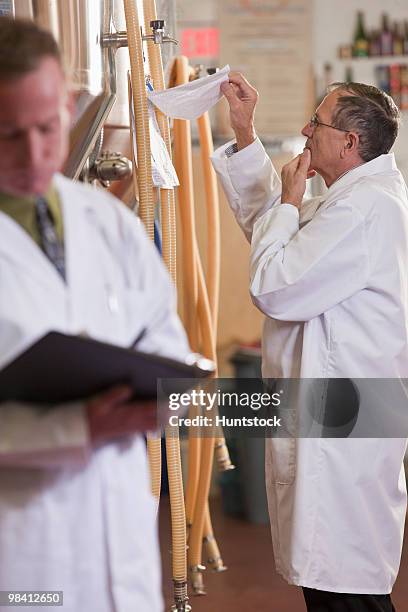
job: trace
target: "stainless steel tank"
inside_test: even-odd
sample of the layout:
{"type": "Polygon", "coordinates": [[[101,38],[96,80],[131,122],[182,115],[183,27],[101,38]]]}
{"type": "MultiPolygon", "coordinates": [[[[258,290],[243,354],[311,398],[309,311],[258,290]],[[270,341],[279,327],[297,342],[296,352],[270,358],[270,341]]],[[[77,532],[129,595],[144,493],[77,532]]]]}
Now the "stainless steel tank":
{"type": "Polygon", "coordinates": [[[74,178],[78,177],[88,157],[94,148],[102,127],[115,101],[116,85],[115,53],[113,49],[102,47],[102,35],[112,31],[113,0],[14,0],[14,8],[15,16],[32,18],[39,24],[53,33],[61,48],[70,82],[76,96],[76,112],[71,132],[70,151],[63,171],[68,176],[74,178]]]}
{"type": "MultiPolygon", "coordinates": [[[[63,171],[69,177],[78,178],[89,156],[94,150],[103,125],[107,123],[111,130],[129,127],[129,113],[127,72],[130,68],[127,48],[119,48],[103,45],[103,36],[113,32],[126,30],[123,4],[123,0],[8,0],[8,7],[12,7],[15,16],[33,19],[38,24],[52,32],[60,46],[70,81],[76,97],[76,113],[71,131],[70,152],[63,171]]],[[[157,16],[167,21],[169,33],[174,33],[175,23],[175,0],[157,0],[157,16]]],[[[165,66],[174,53],[174,46],[166,44],[161,47],[165,66]]],[[[136,0],[138,8],[139,20],[144,32],[143,0],[136,0]]],[[[149,69],[146,61],[145,70],[148,74],[149,69]]]]}

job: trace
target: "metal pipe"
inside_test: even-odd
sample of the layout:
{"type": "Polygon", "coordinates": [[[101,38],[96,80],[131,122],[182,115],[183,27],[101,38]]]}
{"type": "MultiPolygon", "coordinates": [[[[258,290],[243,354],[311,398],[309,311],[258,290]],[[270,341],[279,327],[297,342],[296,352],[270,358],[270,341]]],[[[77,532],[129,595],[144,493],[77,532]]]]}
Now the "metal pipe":
{"type": "Polygon", "coordinates": [[[126,31],[121,31],[119,32],[113,32],[107,33],[103,35],[101,43],[103,48],[112,48],[117,49],[123,47],[128,47],[128,37],[126,31]]]}

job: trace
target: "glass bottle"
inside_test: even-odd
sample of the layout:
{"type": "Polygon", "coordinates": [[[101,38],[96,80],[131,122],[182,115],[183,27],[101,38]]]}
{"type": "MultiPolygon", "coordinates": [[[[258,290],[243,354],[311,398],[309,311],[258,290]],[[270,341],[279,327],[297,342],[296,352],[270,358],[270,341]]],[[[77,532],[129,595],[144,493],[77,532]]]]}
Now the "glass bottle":
{"type": "Polygon", "coordinates": [[[404,55],[408,55],[408,20],[404,21],[404,32],[403,49],[403,53],[404,55]]]}
{"type": "Polygon", "coordinates": [[[348,83],[353,82],[353,70],[351,66],[349,65],[348,65],[345,70],[345,82],[348,83]]]}
{"type": "Polygon", "coordinates": [[[389,66],[382,66],[375,66],[375,73],[376,77],[377,87],[382,90],[389,94],[390,92],[390,73],[389,66]]]}
{"type": "Polygon", "coordinates": [[[353,55],[356,57],[368,57],[368,45],[369,45],[364,24],[364,17],[363,12],[359,11],[357,14],[357,23],[354,37],[353,46],[353,55]]]}
{"type": "Polygon", "coordinates": [[[400,109],[401,105],[401,74],[400,65],[396,64],[392,64],[389,68],[390,82],[390,94],[394,100],[395,103],[400,109]]]}
{"type": "Polygon", "coordinates": [[[388,16],[385,12],[382,16],[382,28],[380,33],[380,37],[381,55],[392,55],[393,49],[393,36],[389,26],[388,16]]]}
{"type": "Polygon", "coordinates": [[[394,22],[393,33],[393,55],[403,55],[404,35],[402,29],[401,24],[397,22],[394,22]]]}
{"type": "Polygon", "coordinates": [[[369,35],[369,56],[371,57],[375,57],[381,55],[380,32],[379,30],[372,30],[369,35]]]}
{"type": "Polygon", "coordinates": [[[401,66],[401,110],[408,110],[408,65],[403,65],[405,66],[401,66]]]}

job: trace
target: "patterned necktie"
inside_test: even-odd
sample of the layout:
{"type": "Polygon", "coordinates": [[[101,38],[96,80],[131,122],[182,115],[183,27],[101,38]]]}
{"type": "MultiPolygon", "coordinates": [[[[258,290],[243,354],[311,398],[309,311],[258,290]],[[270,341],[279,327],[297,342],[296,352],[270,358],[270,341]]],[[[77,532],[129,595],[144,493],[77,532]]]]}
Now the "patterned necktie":
{"type": "Polygon", "coordinates": [[[47,201],[43,198],[38,198],[36,201],[36,214],[38,227],[41,239],[42,247],[49,260],[52,262],[65,282],[65,261],[63,244],[62,244],[57,235],[53,219],[49,210],[47,201]]]}

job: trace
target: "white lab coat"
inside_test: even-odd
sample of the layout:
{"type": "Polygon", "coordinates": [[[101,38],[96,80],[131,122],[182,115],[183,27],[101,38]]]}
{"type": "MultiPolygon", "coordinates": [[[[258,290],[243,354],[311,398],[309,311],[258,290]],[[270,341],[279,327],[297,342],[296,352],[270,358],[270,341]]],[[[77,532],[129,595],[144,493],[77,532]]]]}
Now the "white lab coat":
{"type": "MultiPolygon", "coordinates": [[[[160,565],[156,528],[156,504],[151,495],[145,445],[142,436],[134,435],[91,449],[83,405],[62,406],[42,415],[36,406],[4,403],[0,407],[0,590],[64,590],[64,609],[68,612],[134,612],[138,610],[162,611],[160,565]]],[[[147,331],[138,348],[142,350],[183,357],[188,349],[184,333],[174,310],[173,287],[156,251],[135,216],[110,195],[56,176],[55,185],[61,198],[64,222],[67,281],[66,286],[48,259],[21,227],[5,214],[0,213],[0,277],[2,298],[0,302],[0,367],[31,342],[51,329],[75,334],[84,331],[95,338],[128,347],[144,327],[147,331]]]]}
{"type": "MultiPolygon", "coordinates": [[[[215,152],[213,162],[235,216],[251,243],[250,290],[254,302],[266,315],[263,337],[263,377],[342,378],[408,377],[407,311],[408,305],[408,207],[406,186],[391,154],[381,156],[347,173],[333,184],[324,197],[303,202],[300,215],[294,206],[280,202],[280,181],[260,142],[256,141],[227,160],[224,146],[215,152]]],[[[362,439],[321,438],[297,439],[293,437],[268,440],[266,447],[266,478],[273,544],[277,570],[289,583],[334,592],[385,594],[390,592],[398,571],[403,537],[406,497],[403,459],[406,446],[406,439],[362,439]]]]}

